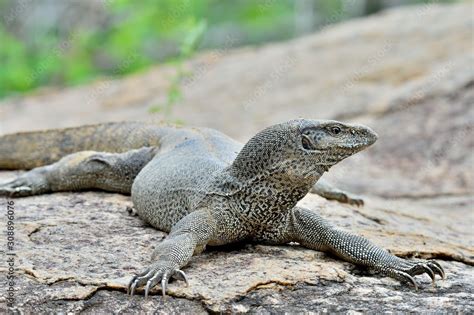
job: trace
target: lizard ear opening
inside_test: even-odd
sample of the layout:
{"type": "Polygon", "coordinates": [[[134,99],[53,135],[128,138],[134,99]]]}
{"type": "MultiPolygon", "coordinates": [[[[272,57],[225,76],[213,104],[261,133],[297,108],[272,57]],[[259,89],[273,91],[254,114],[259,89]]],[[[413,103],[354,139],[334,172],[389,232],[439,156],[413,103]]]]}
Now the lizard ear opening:
{"type": "Polygon", "coordinates": [[[111,166],[110,161],[109,161],[105,158],[101,156],[97,155],[93,155],[87,159],[87,163],[91,163],[104,166],[111,166]]]}
{"type": "Polygon", "coordinates": [[[302,134],[302,145],[305,150],[313,150],[315,149],[313,144],[311,140],[308,135],[302,134]]]}

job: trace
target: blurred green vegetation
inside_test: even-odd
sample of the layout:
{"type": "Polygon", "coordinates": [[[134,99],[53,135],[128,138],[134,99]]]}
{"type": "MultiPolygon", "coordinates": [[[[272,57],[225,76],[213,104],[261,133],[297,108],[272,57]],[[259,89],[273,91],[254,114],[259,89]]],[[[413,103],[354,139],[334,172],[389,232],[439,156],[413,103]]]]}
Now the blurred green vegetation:
{"type": "MultiPolygon", "coordinates": [[[[211,0],[194,1],[190,0],[86,0],[82,2],[64,1],[0,0],[0,11],[2,19],[0,23],[0,97],[23,92],[45,85],[72,85],[82,83],[101,76],[117,76],[138,71],[158,62],[174,62],[180,70],[182,62],[198,49],[224,47],[231,35],[234,45],[257,44],[270,41],[287,39],[352,17],[368,14],[382,9],[386,1],[368,0],[264,0],[260,1],[244,0],[233,1],[211,0]],[[83,6],[76,10],[74,4],[83,6]],[[53,22],[47,25],[48,18],[53,22]],[[84,9],[84,4],[91,4],[84,9]]],[[[181,71],[176,78],[176,93],[169,93],[168,105],[164,105],[164,111],[180,98],[178,84],[183,74],[181,71]]],[[[433,1],[397,1],[401,4],[433,1]]]]}

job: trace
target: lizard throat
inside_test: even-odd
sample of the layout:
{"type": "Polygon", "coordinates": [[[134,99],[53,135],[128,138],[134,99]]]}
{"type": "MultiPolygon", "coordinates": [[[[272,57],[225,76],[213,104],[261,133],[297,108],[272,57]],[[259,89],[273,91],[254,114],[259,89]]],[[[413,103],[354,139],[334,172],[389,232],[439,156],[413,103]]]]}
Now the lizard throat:
{"type": "Polygon", "coordinates": [[[261,181],[245,187],[239,192],[234,200],[238,204],[239,212],[249,219],[258,223],[267,222],[273,216],[277,216],[291,210],[309,191],[314,183],[310,182],[303,182],[298,185],[290,184],[286,184],[282,182],[261,181]]]}

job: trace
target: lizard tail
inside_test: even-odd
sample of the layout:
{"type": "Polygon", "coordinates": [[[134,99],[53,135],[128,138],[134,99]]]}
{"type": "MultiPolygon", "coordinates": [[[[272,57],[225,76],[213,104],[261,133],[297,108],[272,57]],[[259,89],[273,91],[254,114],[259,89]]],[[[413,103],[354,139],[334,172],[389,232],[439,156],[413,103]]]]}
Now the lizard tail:
{"type": "Polygon", "coordinates": [[[90,150],[103,152],[118,153],[147,146],[159,146],[159,141],[163,136],[164,129],[170,129],[159,125],[141,122],[116,122],[61,129],[56,129],[32,132],[22,132],[0,136],[0,169],[28,169],[53,163],[57,161],[66,155],[76,152],[90,150]]]}

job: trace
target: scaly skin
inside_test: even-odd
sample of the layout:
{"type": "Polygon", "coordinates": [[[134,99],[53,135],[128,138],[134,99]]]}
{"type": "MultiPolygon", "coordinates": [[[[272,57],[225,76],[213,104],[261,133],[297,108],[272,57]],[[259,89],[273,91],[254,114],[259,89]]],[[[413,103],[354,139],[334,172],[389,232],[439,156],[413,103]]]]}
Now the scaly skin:
{"type": "Polygon", "coordinates": [[[203,251],[207,245],[221,245],[239,241],[250,240],[273,244],[296,242],[311,249],[329,251],[348,261],[373,268],[397,279],[409,282],[418,288],[413,276],[426,273],[434,280],[436,273],[444,278],[444,269],[435,261],[416,261],[400,259],[363,238],[337,229],[314,212],[295,205],[310,191],[327,198],[362,206],[362,200],[318,180],[331,166],[373,144],[378,136],[368,127],[337,122],[300,119],[272,126],[258,133],[243,146],[222,134],[210,129],[192,129],[157,126],[151,124],[121,123],[83,127],[72,129],[10,135],[0,137],[0,146],[14,151],[0,154],[0,167],[13,168],[37,166],[56,161],[54,164],[38,167],[12,180],[0,185],[0,194],[22,196],[65,190],[96,188],[123,193],[131,193],[135,209],[141,218],[158,229],[169,232],[168,237],[158,245],[153,256],[155,263],[132,278],[128,288],[132,296],[138,287],[145,286],[146,297],[151,288],[161,282],[163,296],[170,277],[187,281],[182,269],[193,256],[203,251]],[[57,145],[59,149],[49,152],[36,145],[37,152],[30,152],[28,144],[33,139],[39,144],[43,140],[48,146],[57,145]],[[82,139],[82,135],[88,135],[91,139],[82,139]],[[93,149],[106,152],[83,151],[93,149]]]}

